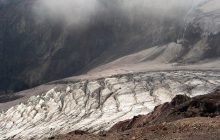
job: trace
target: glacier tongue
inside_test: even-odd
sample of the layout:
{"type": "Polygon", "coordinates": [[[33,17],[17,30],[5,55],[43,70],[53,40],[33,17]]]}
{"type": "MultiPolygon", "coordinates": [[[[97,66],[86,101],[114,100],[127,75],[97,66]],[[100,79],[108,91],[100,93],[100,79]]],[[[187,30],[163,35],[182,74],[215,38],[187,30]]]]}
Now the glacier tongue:
{"type": "Polygon", "coordinates": [[[208,71],[204,72],[182,71],[174,71],[170,72],[153,72],[123,75],[88,81],[90,80],[66,84],[63,89],[55,87],[43,95],[34,96],[29,99],[27,103],[18,105],[11,108],[6,112],[0,114],[0,139],[14,138],[23,139],[29,139],[33,138],[38,139],[49,137],[54,135],[67,133],[74,130],[83,130],[95,133],[105,130],[107,130],[116,123],[123,120],[129,119],[136,115],[142,114],[146,114],[152,111],[154,107],[165,102],[171,101],[174,96],[178,94],[185,94],[192,97],[193,96],[205,94],[215,89],[220,83],[220,73],[208,71]]]}

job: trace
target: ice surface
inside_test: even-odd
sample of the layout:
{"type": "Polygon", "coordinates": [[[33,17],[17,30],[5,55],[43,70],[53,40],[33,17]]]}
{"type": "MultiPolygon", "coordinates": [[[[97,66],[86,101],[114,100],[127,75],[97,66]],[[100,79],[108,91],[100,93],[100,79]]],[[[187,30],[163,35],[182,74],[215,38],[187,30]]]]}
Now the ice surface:
{"type": "Polygon", "coordinates": [[[206,72],[184,71],[174,71],[170,72],[148,72],[144,73],[130,74],[108,78],[99,79],[99,80],[82,81],[70,84],[66,84],[62,90],[55,87],[47,92],[45,94],[31,97],[27,103],[14,106],[4,113],[0,114],[0,139],[12,138],[24,139],[28,139],[32,138],[39,139],[57,134],[64,134],[78,129],[96,133],[103,130],[107,130],[117,122],[132,118],[133,116],[141,114],[146,114],[152,111],[154,107],[165,102],[169,102],[176,94],[185,94],[191,96],[202,95],[210,92],[220,85],[220,73],[207,71],[206,72]]]}

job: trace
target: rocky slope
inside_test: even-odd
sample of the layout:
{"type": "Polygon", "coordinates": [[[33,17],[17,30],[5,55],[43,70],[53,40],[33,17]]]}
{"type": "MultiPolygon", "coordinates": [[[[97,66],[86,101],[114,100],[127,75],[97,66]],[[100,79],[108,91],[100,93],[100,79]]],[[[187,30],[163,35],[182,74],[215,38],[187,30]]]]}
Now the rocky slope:
{"type": "Polygon", "coordinates": [[[183,94],[191,97],[205,94],[210,92],[219,86],[220,78],[219,72],[210,72],[176,71],[170,72],[154,72],[134,74],[121,75],[94,80],[88,80],[70,83],[70,81],[62,86],[52,89],[45,94],[31,97],[25,104],[22,103],[16,106],[14,106],[4,113],[1,113],[0,118],[0,139],[8,138],[11,139],[26,139],[34,138],[36,139],[48,137],[58,134],[64,134],[76,130],[82,130],[95,133],[106,130],[108,130],[117,122],[132,118],[134,116],[141,114],[146,114],[152,111],[154,107],[165,102],[169,102],[174,97],[178,94],[183,94]]]}
{"type": "Polygon", "coordinates": [[[216,91],[207,95],[198,96],[193,98],[188,97],[184,95],[179,95],[174,98],[170,103],[166,103],[162,105],[156,107],[153,112],[146,115],[141,115],[137,116],[132,119],[120,122],[113,126],[109,132],[103,132],[98,135],[93,135],[83,131],[76,131],[69,133],[65,135],[61,135],[52,137],[49,139],[57,139],[61,140],[70,139],[105,139],[131,139],[135,140],[144,139],[159,139],[163,140],[174,139],[204,140],[206,139],[211,140],[217,140],[220,135],[220,109],[219,111],[220,103],[220,91],[216,89],[216,91]]]}
{"type": "Polygon", "coordinates": [[[84,132],[78,131],[66,134],[67,135],[61,135],[49,138],[49,139],[54,140],[108,140],[125,140],[129,139],[136,140],[148,139],[167,140],[173,139],[186,140],[218,140],[220,135],[220,124],[219,120],[220,118],[219,116],[214,118],[209,118],[199,117],[183,119],[176,121],[168,123],[159,124],[153,125],[136,128],[122,132],[119,132],[103,134],[97,135],[91,134],[84,132]]]}
{"type": "Polygon", "coordinates": [[[197,117],[212,117],[212,118],[220,115],[220,90],[218,89],[215,91],[207,95],[203,95],[197,96],[191,99],[190,97],[183,95],[177,95],[170,103],[166,103],[155,107],[154,111],[146,115],[143,115],[137,116],[130,120],[126,120],[122,122],[120,122],[113,126],[110,130],[110,132],[118,132],[128,130],[136,127],[140,127],[145,125],[156,124],[167,122],[171,122],[186,118],[197,117]]]}

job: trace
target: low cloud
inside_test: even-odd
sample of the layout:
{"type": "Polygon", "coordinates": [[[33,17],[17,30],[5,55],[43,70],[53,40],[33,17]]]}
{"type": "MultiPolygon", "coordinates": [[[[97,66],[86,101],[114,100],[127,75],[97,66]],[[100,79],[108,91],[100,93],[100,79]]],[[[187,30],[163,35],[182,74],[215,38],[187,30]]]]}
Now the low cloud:
{"type": "Polygon", "coordinates": [[[61,20],[65,22],[66,24],[70,24],[77,25],[83,23],[88,22],[91,17],[96,14],[96,10],[97,10],[99,6],[98,7],[99,2],[96,0],[38,0],[35,2],[34,9],[34,10],[38,16],[38,17],[45,18],[49,18],[53,20],[61,20]]]}
{"type": "Polygon", "coordinates": [[[186,11],[193,7],[206,0],[36,0],[34,7],[34,10],[38,16],[38,18],[46,19],[59,20],[64,22],[68,25],[79,25],[89,23],[90,19],[99,14],[106,12],[111,12],[107,14],[122,14],[116,12],[122,12],[124,16],[132,17],[133,16],[140,17],[144,15],[150,14],[168,16],[175,16],[177,12],[176,11],[186,10],[186,11]]]}

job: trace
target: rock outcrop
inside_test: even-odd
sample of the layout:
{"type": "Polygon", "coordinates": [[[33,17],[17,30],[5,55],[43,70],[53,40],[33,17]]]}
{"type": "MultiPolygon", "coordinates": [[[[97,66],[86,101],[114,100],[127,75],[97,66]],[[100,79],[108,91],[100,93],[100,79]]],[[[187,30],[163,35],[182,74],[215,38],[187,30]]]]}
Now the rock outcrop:
{"type": "Polygon", "coordinates": [[[142,127],[146,125],[159,124],[166,122],[166,123],[175,121],[180,120],[185,118],[200,117],[215,117],[220,115],[220,89],[218,89],[212,93],[205,95],[197,96],[193,98],[189,98],[188,96],[182,95],[177,95],[170,103],[166,103],[155,107],[154,111],[146,115],[142,115],[136,116],[132,119],[130,120],[126,120],[122,122],[120,122],[113,126],[110,130],[110,132],[120,132],[128,130],[136,127],[142,127]]]}

